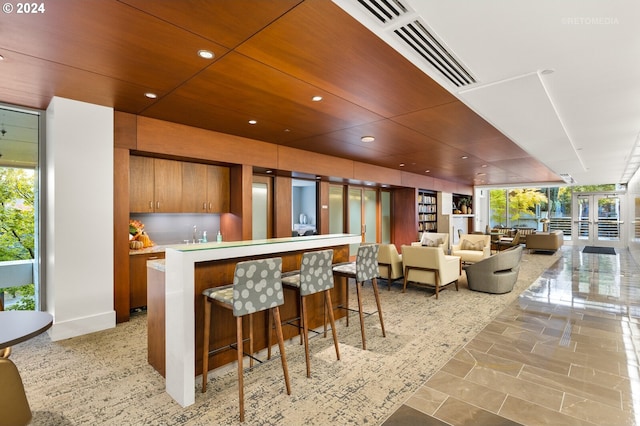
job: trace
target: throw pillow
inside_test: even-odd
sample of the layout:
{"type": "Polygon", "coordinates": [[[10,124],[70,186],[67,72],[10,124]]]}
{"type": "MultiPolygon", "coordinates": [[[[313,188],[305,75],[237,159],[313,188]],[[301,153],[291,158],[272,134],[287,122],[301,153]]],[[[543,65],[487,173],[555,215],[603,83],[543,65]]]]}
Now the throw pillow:
{"type": "Polygon", "coordinates": [[[423,246],[430,247],[436,247],[437,245],[437,241],[433,240],[434,239],[425,238],[425,242],[423,245],[423,246]]]}
{"type": "Polygon", "coordinates": [[[479,241],[475,242],[475,243],[465,239],[463,239],[460,246],[462,251],[463,250],[483,251],[484,247],[484,241],[479,241]]]}

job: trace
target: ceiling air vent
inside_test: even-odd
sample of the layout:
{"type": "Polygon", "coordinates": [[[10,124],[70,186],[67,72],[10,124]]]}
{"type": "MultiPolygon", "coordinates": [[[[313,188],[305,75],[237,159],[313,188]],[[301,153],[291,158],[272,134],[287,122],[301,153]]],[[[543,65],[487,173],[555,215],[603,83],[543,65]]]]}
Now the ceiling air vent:
{"type": "Polygon", "coordinates": [[[414,21],[395,30],[394,33],[398,37],[446,78],[457,87],[463,87],[476,82],[469,72],[454,58],[418,20],[414,21]]]}
{"type": "Polygon", "coordinates": [[[385,24],[399,17],[408,12],[407,7],[402,4],[399,0],[357,0],[365,9],[382,23],[385,24]]]}

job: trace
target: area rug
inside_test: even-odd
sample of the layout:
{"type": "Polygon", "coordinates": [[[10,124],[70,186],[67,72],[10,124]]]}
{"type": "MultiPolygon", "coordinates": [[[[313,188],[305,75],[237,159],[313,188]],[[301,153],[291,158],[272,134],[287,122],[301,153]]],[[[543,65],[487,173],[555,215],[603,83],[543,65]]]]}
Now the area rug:
{"type": "Polygon", "coordinates": [[[586,245],[582,251],[583,253],[594,254],[598,254],[615,255],[616,253],[614,248],[608,247],[587,246],[586,245]]]}
{"type": "MultiPolygon", "coordinates": [[[[560,256],[524,254],[519,279],[513,291],[502,296],[469,291],[463,274],[458,292],[450,286],[441,292],[437,301],[432,291],[422,287],[409,286],[406,293],[402,293],[401,281],[395,282],[390,292],[385,283],[379,283],[387,337],[382,338],[377,314],[366,318],[367,350],[362,351],[357,316],[352,314],[349,328],[342,319],[337,323],[341,360],[337,362],[331,338],[318,337],[311,339],[311,378],[307,378],[303,348],[295,338],[286,343],[286,352],[293,394],[286,395],[280,362],[277,358],[245,373],[246,425],[345,425],[380,424],[418,389],[432,375],[506,307],[560,256]]],[[[59,342],[51,342],[46,333],[14,347],[12,358],[21,373],[34,416],[31,425],[217,425],[238,424],[237,377],[233,366],[210,373],[207,392],[203,394],[198,380],[194,405],[182,408],[165,393],[163,379],[146,361],[146,317],[141,314],[112,329],[59,342]]],[[[369,283],[364,288],[365,310],[374,311],[376,306],[369,283]]],[[[355,301],[355,286],[350,283],[351,300],[355,301]]]]}

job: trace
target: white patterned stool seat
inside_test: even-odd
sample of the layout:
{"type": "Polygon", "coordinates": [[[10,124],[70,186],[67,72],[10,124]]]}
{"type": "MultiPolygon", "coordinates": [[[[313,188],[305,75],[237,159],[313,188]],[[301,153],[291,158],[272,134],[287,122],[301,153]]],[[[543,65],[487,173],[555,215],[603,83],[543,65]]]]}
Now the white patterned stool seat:
{"type": "Polygon", "coordinates": [[[213,288],[209,288],[203,291],[202,294],[210,298],[229,305],[233,306],[233,285],[229,285],[220,287],[213,288]]]}

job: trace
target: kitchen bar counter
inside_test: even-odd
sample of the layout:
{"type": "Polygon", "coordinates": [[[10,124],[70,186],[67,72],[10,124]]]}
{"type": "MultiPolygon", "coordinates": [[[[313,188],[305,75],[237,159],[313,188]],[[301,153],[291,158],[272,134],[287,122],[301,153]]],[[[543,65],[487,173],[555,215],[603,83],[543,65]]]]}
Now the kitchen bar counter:
{"type": "MultiPolygon", "coordinates": [[[[299,269],[300,256],[306,251],[334,248],[334,263],[349,261],[349,244],[361,243],[361,235],[338,234],[259,240],[165,246],[164,299],[165,350],[166,390],[181,406],[189,406],[195,402],[195,378],[201,371],[203,305],[201,293],[204,289],[232,283],[235,265],[238,261],[258,258],[283,257],[283,272],[299,269]]],[[[233,341],[235,334],[235,325],[232,315],[214,311],[215,318],[213,324],[216,338],[224,343],[233,341]]],[[[266,316],[254,318],[254,330],[264,330],[264,336],[256,335],[256,351],[266,346],[266,316]]],[[[297,299],[286,292],[283,319],[291,316],[297,311],[297,299]]],[[[315,322],[309,320],[311,327],[320,325],[318,317],[322,317],[322,306],[320,301],[315,322]]],[[[214,359],[214,367],[225,363],[227,358],[214,359]]],[[[337,306],[342,300],[342,292],[336,289],[337,306]]],[[[155,312],[149,310],[148,317],[152,322],[155,312]]],[[[149,296],[156,287],[149,282],[149,296]]]]}

